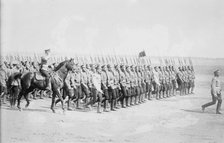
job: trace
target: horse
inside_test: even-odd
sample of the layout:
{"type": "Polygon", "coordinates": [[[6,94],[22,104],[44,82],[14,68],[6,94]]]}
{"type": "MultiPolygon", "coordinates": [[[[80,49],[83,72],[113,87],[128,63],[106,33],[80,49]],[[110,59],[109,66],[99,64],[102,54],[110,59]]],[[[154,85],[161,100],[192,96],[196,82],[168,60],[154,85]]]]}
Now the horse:
{"type": "MultiPolygon", "coordinates": [[[[74,59],[69,59],[71,60],[66,60],[62,62],[51,72],[50,73],[50,83],[52,91],[52,97],[51,110],[55,113],[54,107],[55,105],[55,100],[56,96],[60,99],[62,106],[62,110],[65,111],[64,105],[64,101],[61,94],[61,90],[64,86],[64,81],[68,73],[68,72],[72,70],[75,63],[74,64],[74,59]]],[[[24,99],[25,97],[27,104],[25,105],[26,109],[28,107],[30,103],[28,98],[28,94],[34,90],[34,89],[45,90],[47,86],[45,79],[39,80],[37,78],[38,72],[29,72],[25,74],[24,74],[22,78],[21,79],[21,85],[22,89],[18,97],[17,109],[21,110],[20,103],[21,97],[24,96],[24,99]]]]}

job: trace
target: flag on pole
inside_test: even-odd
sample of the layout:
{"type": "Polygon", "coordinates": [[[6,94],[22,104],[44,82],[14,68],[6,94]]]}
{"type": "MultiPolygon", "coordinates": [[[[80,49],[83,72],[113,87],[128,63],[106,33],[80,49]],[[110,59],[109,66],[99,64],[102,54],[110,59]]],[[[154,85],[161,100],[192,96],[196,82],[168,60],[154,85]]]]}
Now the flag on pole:
{"type": "Polygon", "coordinates": [[[139,59],[141,57],[145,57],[146,55],[145,51],[144,50],[139,53],[139,59]]]}

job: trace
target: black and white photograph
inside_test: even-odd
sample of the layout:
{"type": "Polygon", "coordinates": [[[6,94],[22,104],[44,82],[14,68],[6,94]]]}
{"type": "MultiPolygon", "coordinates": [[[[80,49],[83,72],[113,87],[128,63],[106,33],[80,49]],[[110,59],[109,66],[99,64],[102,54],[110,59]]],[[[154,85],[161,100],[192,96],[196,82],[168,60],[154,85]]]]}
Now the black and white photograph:
{"type": "Polygon", "coordinates": [[[7,143],[224,143],[224,110],[222,104],[222,99],[224,87],[224,0],[219,0],[0,0],[0,97],[0,143],[7,143]]]}

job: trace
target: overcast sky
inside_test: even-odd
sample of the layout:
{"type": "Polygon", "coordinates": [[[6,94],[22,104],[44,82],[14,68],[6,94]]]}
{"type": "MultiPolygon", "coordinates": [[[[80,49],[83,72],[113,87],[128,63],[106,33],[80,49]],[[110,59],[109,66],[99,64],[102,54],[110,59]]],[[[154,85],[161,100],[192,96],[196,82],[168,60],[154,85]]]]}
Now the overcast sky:
{"type": "Polygon", "coordinates": [[[139,54],[137,53],[144,49],[149,56],[187,56],[224,58],[224,0],[1,0],[2,14],[1,18],[2,26],[1,47],[3,53],[16,52],[23,54],[43,53],[44,49],[51,47],[53,54],[60,53],[64,55],[81,54],[91,54],[106,55],[110,54],[129,55],[139,54]]]}

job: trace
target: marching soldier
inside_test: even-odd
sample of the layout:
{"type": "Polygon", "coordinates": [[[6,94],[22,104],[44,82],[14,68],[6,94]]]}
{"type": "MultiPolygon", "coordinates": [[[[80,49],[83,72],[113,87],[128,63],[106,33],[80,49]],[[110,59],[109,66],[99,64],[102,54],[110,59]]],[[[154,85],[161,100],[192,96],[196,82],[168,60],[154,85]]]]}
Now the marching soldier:
{"type": "Polygon", "coordinates": [[[160,76],[158,71],[158,67],[156,66],[154,67],[153,76],[154,74],[153,78],[152,82],[153,82],[154,89],[156,97],[156,99],[159,99],[159,92],[161,84],[160,83],[160,76]]]}
{"type": "Polygon", "coordinates": [[[165,66],[164,69],[165,77],[166,91],[166,97],[169,97],[170,95],[170,88],[171,90],[170,81],[170,73],[168,69],[168,66],[165,66]]]}
{"type": "Polygon", "coordinates": [[[120,99],[122,108],[126,108],[126,106],[124,104],[126,100],[127,95],[128,97],[127,93],[127,89],[126,91],[127,85],[126,86],[127,81],[126,83],[126,77],[125,72],[124,65],[122,65],[120,66],[121,70],[119,76],[120,74],[120,81],[121,91],[122,95],[120,99]]]}
{"type": "Polygon", "coordinates": [[[102,95],[103,91],[101,89],[101,81],[102,83],[101,74],[101,69],[100,65],[97,65],[96,68],[96,74],[95,72],[94,77],[93,82],[94,80],[94,86],[96,90],[97,94],[97,101],[98,103],[97,108],[97,112],[100,113],[101,113],[101,107],[102,99],[102,95]]]}
{"type": "Polygon", "coordinates": [[[222,102],[221,93],[221,84],[219,76],[219,70],[215,70],[217,71],[214,71],[214,77],[212,78],[211,87],[212,102],[210,102],[206,104],[202,105],[202,110],[204,113],[205,108],[210,106],[216,104],[217,99],[218,101],[218,102],[216,110],[216,114],[221,114],[220,110],[222,102]]]}
{"type": "Polygon", "coordinates": [[[121,88],[120,87],[120,78],[118,65],[115,65],[114,68],[114,72],[113,70],[115,81],[114,82],[115,86],[115,90],[114,88],[116,96],[114,108],[118,109],[118,105],[117,107],[118,103],[118,101],[120,97],[120,92],[119,92],[121,88]]]}
{"type": "Polygon", "coordinates": [[[184,81],[183,77],[184,78],[183,76],[181,67],[179,67],[177,73],[177,78],[178,88],[180,92],[180,95],[183,95],[183,90],[184,86],[183,88],[184,81]]]}
{"type": "Polygon", "coordinates": [[[89,79],[87,71],[85,65],[81,65],[81,70],[82,68],[81,73],[81,86],[83,99],[89,98],[90,94],[90,91],[88,86],[89,82],[89,79]]]}
{"type": "Polygon", "coordinates": [[[101,92],[102,94],[101,87],[101,77],[100,73],[99,66],[91,65],[91,84],[90,82],[91,86],[90,84],[92,95],[91,93],[92,100],[91,100],[86,104],[87,108],[89,105],[93,105],[94,103],[98,102],[97,109],[97,113],[101,113],[100,107],[101,107],[102,96],[101,92]]]}
{"type": "Polygon", "coordinates": [[[74,77],[74,98],[76,99],[73,99],[73,102],[76,102],[76,108],[79,109],[80,109],[79,105],[81,96],[82,96],[82,90],[81,86],[82,80],[81,82],[82,78],[81,70],[78,64],[76,66],[74,77]]]}
{"type": "Polygon", "coordinates": [[[137,92],[138,100],[137,104],[143,103],[142,102],[142,86],[141,88],[142,84],[142,80],[140,70],[140,66],[136,66],[136,68],[135,68],[138,81],[137,88],[137,92]]]}
{"type": "Polygon", "coordinates": [[[108,92],[109,94],[111,111],[116,111],[114,108],[116,96],[115,89],[116,88],[115,83],[115,78],[110,64],[107,65],[108,70],[107,75],[108,90],[108,92]]]}
{"type": "Polygon", "coordinates": [[[133,102],[134,102],[134,98],[136,98],[136,85],[137,81],[135,80],[137,80],[135,74],[133,65],[131,66],[130,67],[130,72],[129,70],[130,76],[130,88],[131,94],[130,101],[130,105],[134,105],[133,102]]]}
{"type": "Polygon", "coordinates": [[[189,86],[190,90],[189,88],[189,93],[193,94],[194,92],[193,93],[194,89],[194,85],[195,87],[194,82],[195,78],[193,66],[192,67],[188,66],[189,77],[190,83],[190,88],[189,86]]]}
{"type": "Polygon", "coordinates": [[[152,82],[153,78],[152,80],[153,76],[153,74],[152,69],[150,65],[148,65],[147,68],[147,73],[146,71],[147,75],[146,79],[147,87],[148,100],[151,100],[152,89],[153,87],[152,82]]]}
{"type": "Polygon", "coordinates": [[[161,66],[159,66],[159,71],[158,69],[159,76],[159,80],[160,84],[159,89],[159,97],[157,98],[161,99],[162,97],[163,94],[164,96],[164,83],[165,79],[163,71],[161,66]]]}
{"type": "Polygon", "coordinates": [[[131,67],[130,73],[131,71],[132,85],[131,83],[132,89],[132,102],[131,103],[132,105],[136,105],[137,103],[138,93],[137,89],[138,83],[138,77],[136,72],[135,71],[135,67],[133,64],[131,67]]]}
{"type": "Polygon", "coordinates": [[[95,72],[95,65],[92,64],[88,65],[90,64],[86,64],[87,78],[88,76],[87,80],[88,78],[87,86],[88,84],[88,88],[90,92],[89,96],[87,96],[86,101],[86,107],[90,108],[91,111],[91,106],[93,105],[91,100],[92,99],[90,98],[95,99],[96,95],[94,94],[96,94],[95,90],[93,86],[93,76],[95,72]]]}
{"type": "Polygon", "coordinates": [[[167,66],[166,70],[167,70],[169,78],[168,76],[168,88],[169,86],[168,94],[169,96],[173,96],[172,91],[172,87],[173,89],[172,84],[172,75],[171,71],[170,66],[167,66]]]}
{"type": "Polygon", "coordinates": [[[107,107],[109,99],[108,88],[107,83],[108,79],[107,75],[106,71],[107,72],[106,66],[104,65],[102,66],[101,77],[101,88],[103,92],[103,96],[104,98],[102,102],[103,102],[103,107],[104,107],[103,111],[106,112],[108,112],[107,107]]]}
{"type": "Polygon", "coordinates": [[[176,78],[176,72],[174,68],[174,66],[170,66],[171,79],[172,89],[172,95],[175,96],[176,94],[177,85],[176,78]]]}
{"type": "Polygon", "coordinates": [[[184,95],[187,95],[188,81],[188,74],[187,74],[185,66],[182,66],[182,71],[183,75],[184,79],[183,77],[184,81],[184,95]]]}
{"type": "Polygon", "coordinates": [[[74,73],[75,75],[74,71],[73,69],[73,71],[69,71],[65,79],[65,86],[64,90],[65,89],[63,93],[63,99],[67,98],[66,97],[66,94],[68,94],[68,99],[67,103],[68,101],[67,108],[68,110],[72,110],[72,108],[70,108],[70,106],[71,102],[69,101],[73,98],[74,92],[73,94],[74,90],[74,85],[75,87],[74,82],[74,73]]]}
{"type": "Polygon", "coordinates": [[[145,102],[146,94],[146,84],[145,80],[146,78],[146,74],[144,70],[146,69],[142,66],[141,66],[139,70],[141,77],[141,102],[145,102]]]}
{"type": "Polygon", "coordinates": [[[131,93],[132,95],[131,90],[131,80],[130,69],[128,65],[126,65],[126,71],[123,73],[125,73],[126,81],[126,91],[127,89],[126,93],[127,91],[126,103],[126,107],[132,106],[131,105],[131,93]]]}

